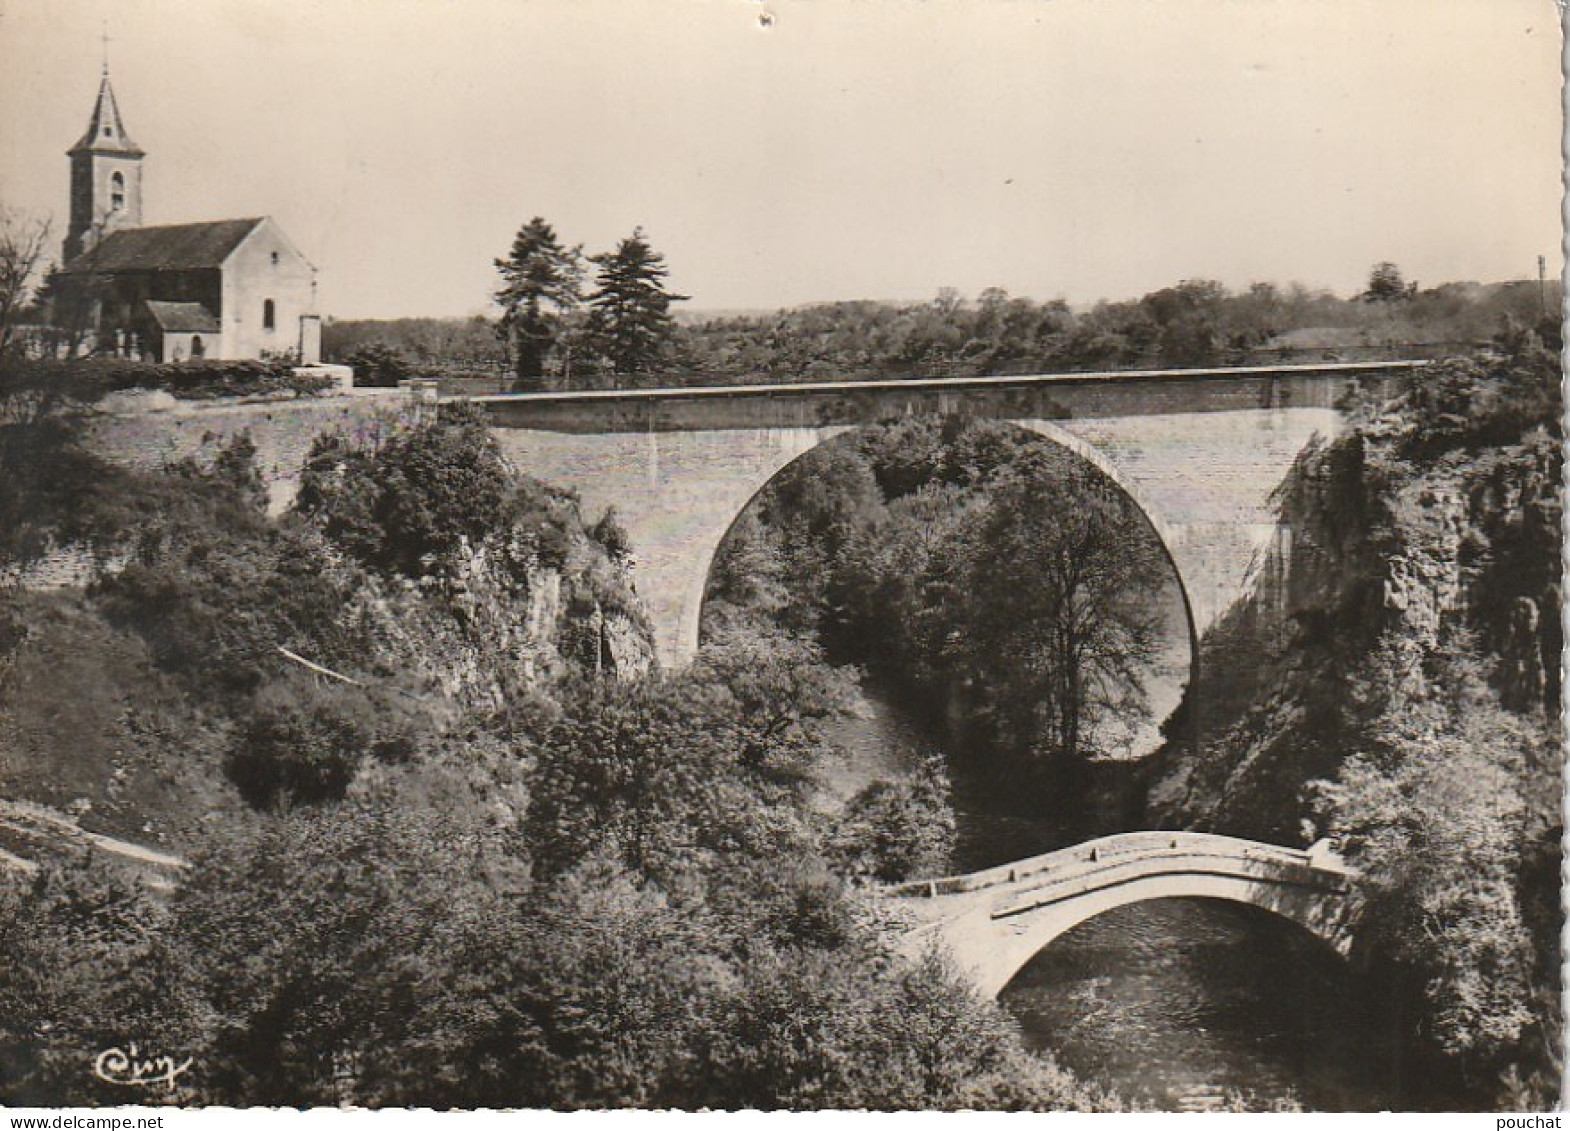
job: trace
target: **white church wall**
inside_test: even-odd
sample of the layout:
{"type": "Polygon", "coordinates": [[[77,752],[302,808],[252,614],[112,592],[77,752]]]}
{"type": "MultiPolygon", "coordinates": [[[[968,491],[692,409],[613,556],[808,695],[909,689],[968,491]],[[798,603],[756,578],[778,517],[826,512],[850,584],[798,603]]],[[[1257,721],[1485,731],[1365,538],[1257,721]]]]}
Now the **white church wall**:
{"type": "Polygon", "coordinates": [[[265,220],[231,253],[223,268],[223,315],[225,356],[232,358],[259,358],[265,355],[294,355],[300,346],[301,317],[315,315],[314,270],[272,220],[265,220]],[[265,303],[270,299],[274,305],[271,329],[265,323],[265,303]]]}

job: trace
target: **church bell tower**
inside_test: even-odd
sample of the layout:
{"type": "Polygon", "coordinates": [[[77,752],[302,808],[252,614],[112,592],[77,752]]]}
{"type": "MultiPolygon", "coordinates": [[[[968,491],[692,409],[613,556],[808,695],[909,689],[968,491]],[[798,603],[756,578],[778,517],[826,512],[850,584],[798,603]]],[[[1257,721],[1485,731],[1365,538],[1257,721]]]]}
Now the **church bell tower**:
{"type": "Polygon", "coordinates": [[[126,133],[111,86],[106,63],[93,113],[87,131],[68,152],[71,165],[70,223],[63,249],[66,263],[92,248],[103,236],[114,230],[142,225],[142,160],[145,154],[126,133]]]}

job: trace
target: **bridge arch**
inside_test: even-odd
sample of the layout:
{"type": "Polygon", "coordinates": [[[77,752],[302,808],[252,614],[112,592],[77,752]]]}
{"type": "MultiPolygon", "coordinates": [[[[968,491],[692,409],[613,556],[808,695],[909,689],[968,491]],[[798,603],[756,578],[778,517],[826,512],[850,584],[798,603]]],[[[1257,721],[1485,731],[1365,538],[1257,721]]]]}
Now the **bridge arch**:
{"type": "MultiPolygon", "coordinates": [[[[1051,421],[1042,419],[1009,420],[1001,418],[998,423],[1008,424],[1069,452],[1114,486],[1132,504],[1133,510],[1155,539],[1177,585],[1186,631],[1189,657],[1188,682],[1193,685],[1199,661],[1199,629],[1189,583],[1173,547],[1181,544],[1181,534],[1137,483],[1095,446],[1051,421]]],[[[712,542],[704,546],[689,581],[680,621],[680,647],[685,656],[695,655],[699,647],[703,606],[713,564],[719,550],[749,508],[785,470],[825,445],[887,420],[869,420],[863,423],[814,430],[808,441],[782,454],[783,458],[755,485],[712,542]]]]}

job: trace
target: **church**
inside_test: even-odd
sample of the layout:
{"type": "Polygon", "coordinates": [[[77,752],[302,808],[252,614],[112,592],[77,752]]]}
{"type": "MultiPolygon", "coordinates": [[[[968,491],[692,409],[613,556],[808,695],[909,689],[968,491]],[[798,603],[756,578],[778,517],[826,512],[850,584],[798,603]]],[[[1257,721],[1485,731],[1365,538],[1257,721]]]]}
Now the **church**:
{"type": "Polygon", "coordinates": [[[60,308],[55,315],[78,323],[90,352],[162,362],[202,359],[287,359],[303,365],[317,364],[320,353],[320,319],[316,309],[316,271],[271,218],[263,217],[156,226],[142,226],[142,151],[127,133],[105,68],[87,131],[70,150],[70,218],[61,267],[53,282],[60,308]]]}

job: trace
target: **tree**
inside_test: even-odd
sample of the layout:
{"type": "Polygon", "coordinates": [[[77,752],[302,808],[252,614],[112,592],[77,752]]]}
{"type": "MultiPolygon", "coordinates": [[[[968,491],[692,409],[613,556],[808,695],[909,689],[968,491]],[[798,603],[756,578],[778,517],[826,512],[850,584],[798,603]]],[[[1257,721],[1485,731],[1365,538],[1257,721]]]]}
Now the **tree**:
{"type": "Polygon", "coordinates": [[[332,543],[365,564],[412,578],[425,576],[447,563],[465,540],[472,546],[508,529],[517,515],[515,494],[499,452],[481,416],[468,409],[446,410],[440,419],[408,429],[371,450],[340,433],[325,433],[314,442],[302,472],[296,510],[317,525],[332,543]]]}
{"type": "Polygon", "coordinates": [[[413,371],[408,359],[398,347],[376,342],[362,345],[344,358],[344,362],[354,370],[356,386],[395,387],[401,381],[410,377],[413,371]]]}
{"type": "Polygon", "coordinates": [[[1030,754],[1055,768],[1072,770],[1123,738],[1119,730],[1144,712],[1143,672],[1156,653],[1159,637],[1158,601],[1167,576],[1157,541],[1126,497],[1101,476],[1044,454],[1038,467],[1022,459],[1019,473],[998,483],[985,510],[978,511],[961,553],[950,640],[981,701],[978,706],[1003,747],[1030,754]]]}
{"type": "Polygon", "coordinates": [[[1414,673],[1399,641],[1385,637],[1360,674],[1360,694],[1384,708],[1365,728],[1357,751],[1343,762],[1334,780],[1312,785],[1330,833],[1360,873],[1356,926],[1360,942],[1418,973],[1422,989],[1424,1030],[1466,1069],[1485,1069],[1514,1054],[1534,1023],[1532,944],[1523,912],[1523,853],[1528,848],[1529,763],[1552,765],[1556,739],[1501,708],[1486,687],[1476,659],[1464,654],[1429,657],[1426,671],[1414,673]]]}
{"type": "Polygon", "coordinates": [[[955,843],[956,825],[945,768],[940,757],[928,756],[915,772],[873,781],[852,797],[835,821],[828,848],[841,872],[851,877],[888,882],[945,874],[949,868],[955,843]]]}
{"type": "Polygon", "coordinates": [[[502,338],[512,341],[517,389],[544,388],[544,362],[559,338],[564,317],[579,304],[582,269],[581,245],[564,249],[551,225],[537,215],[517,232],[508,258],[494,261],[504,283],[494,297],[504,311],[498,330],[502,338]]]}
{"type": "Polygon", "coordinates": [[[49,224],[45,221],[28,221],[10,212],[0,212],[0,359],[5,358],[21,346],[20,327],[22,314],[32,296],[35,278],[41,265],[49,234],[49,224]]]}
{"type": "Polygon", "coordinates": [[[675,332],[675,324],[669,313],[670,304],[689,297],[668,292],[663,283],[668,274],[663,256],[653,250],[640,227],[620,243],[615,251],[590,257],[597,266],[596,291],[589,298],[590,310],[587,328],[592,341],[617,375],[650,372],[657,368],[675,332]]]}
{"type": "Polygon", "coordinates": [[[1411,298],[1417,293],[1417,283],[1405,283],[1400,268],[1390,261],[1381,261],[1373,266],[1370,272],[1368,287],[1359,297],[1366,302],[1391,302],[1411,298]]]}

